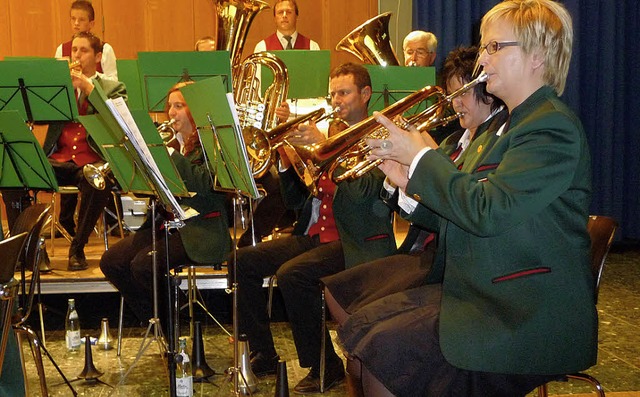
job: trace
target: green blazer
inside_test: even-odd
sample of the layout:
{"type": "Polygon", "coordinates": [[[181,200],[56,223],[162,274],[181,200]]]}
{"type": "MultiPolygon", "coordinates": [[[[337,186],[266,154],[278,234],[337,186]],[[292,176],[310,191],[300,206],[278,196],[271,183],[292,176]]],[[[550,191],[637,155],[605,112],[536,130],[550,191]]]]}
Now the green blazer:
{"type": "MultiPolygon", "coordinates": [[[[106,79],[98,75],[93,81],[94,85],[99,84],[108,98],[112,99],[122,97],[126,100],[127,98],[126,86],[122,82],[106,79]]],[[[57,143],[62,133],[63,128],[66,122],[54,122],[49,125],[43,145],[43,149],[46,155],[49,156],[57,150],[57,143]]],[[[101,155],[101,151],[97,144],[93,140],[89,135],[87,139],[90,146],[97,154],[101,155]]],[[[89,100],[87,111],[87,114],[95,114],[96,111],[89,100]]],[[[79,102],[81,103],[86,100],[88,100],[86,95],[82,93],[79,98],[79,102]]]]}
{"type": "Polygon", "coordinates": [[[200,214],[185,221],[185,226],[179,229],[179,233],[186,252],[190,259],[197,263],[208,264],[222,263],[227,257],[232,247],[225,202],[226,194],[222,192],[218,192],[213,189],[210,173],[203,160],[202,149],[198,144],[195,149],[185,157],[176,151],[172,153],[171,157],[188,190],[196,194],[192,197],[178,199],[180,204],[195,209],[200,214]]]}
{"type": "Polygon", "coordinates": [[[423,204],[408,217],[411,221],[431,225],[440,220],[440,235],[445,244],[442,256],[435,264],[430,282],[442,282],[443,290],[440,319],[440,343],[445,358],[456,367],[477,371],[529,374],[557,374],[582,370],[595,364],[597,349],[597,316],[594,301],[594,285],[590,269],[590,239],[586,229],[591,195],[590,160],[587,141],[579,120],[558,98],[550,87],[542,87],[511,112],[507,127],[500,135],[490,131],[473,141],[468,151],[461,171],[456,170],[450,160],[436,151],[426,153],[419,162],[406,191],[423,204]]]}
{"type": "MultiPolygon", "coordinates": [[[[338,183],[333,200],[333,211],[345,258],[345,268],[349,268],[361,263],[368,262],[378,258],[390,255],[395,252],[396,247],[392,224],[391,211],[380,198],[380,193],[384,177],[381,171],[375,169],[358,179],[338,183]]],[[[291,168],[285,172],[280,173],[281,190],[285,204],[288,208],[301,209],[300,215],[292,233],[302,236],[308,228],[311,219],[313,198],[295,173],[291,168]]]]}

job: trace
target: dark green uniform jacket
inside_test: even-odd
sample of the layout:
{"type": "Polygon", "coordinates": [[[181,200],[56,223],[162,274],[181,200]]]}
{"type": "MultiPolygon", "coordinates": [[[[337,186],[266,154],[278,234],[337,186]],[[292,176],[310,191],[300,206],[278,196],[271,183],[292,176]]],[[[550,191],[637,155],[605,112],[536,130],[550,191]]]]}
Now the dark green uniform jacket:
{"type": "Polygon", "coordinates": [[[595,363],[597,350],[597,316],[594,301],[594,287],[590,269],[590,240],[586,227],[591,194],[590,160],[586,138],[578,118],[558,99],[551,87],[542,87],[511,112],[508,126],[501,135],[488,132],[477,138],[467,150],[462,170],[458,171],[448,158],[437,151],[427,152],[419,162],[407,187],[407,193],[422,203],[407,219],[429,227],[440,221],[440,238],[444,243],[443,254],[435,263],[431,281],[444,284],[440,320],[440,344],[445,357],[452,365],[465,369],[490,372],[555,374],[583,370],[595,363]]]}

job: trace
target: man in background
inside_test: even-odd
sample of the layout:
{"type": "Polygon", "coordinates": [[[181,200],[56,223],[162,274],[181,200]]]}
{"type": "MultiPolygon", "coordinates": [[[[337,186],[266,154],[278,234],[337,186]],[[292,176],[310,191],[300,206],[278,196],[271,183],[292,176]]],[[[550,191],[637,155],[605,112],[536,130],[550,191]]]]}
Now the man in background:
{"type": "Polygon", "coordinates": [[[298,6],[295,0],[277,0],[273,8],[274,12],[274,20],[276,27],[276,32],[258,43],[253,52],[294,49],[309,50],[320,50],[319,45],[314,41],[301,34],[297,30],[297,18],[299,14],[298,6]]]}
{"type": "Polygon", "coordinates": [[[409,33],[405,38],[403,42],[403,49],[405,66],[433,66],[436,58],[437,42],[437,38],[433,33],[420,30],[416,30],[409,33]]]}

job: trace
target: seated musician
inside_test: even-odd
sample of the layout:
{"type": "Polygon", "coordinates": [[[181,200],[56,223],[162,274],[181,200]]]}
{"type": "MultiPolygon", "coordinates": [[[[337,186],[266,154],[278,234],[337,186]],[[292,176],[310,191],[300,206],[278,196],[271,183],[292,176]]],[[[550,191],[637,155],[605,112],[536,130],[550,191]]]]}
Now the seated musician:
{"type": "MultiPolygon", "coordinates": [[[[84,248],[103,209],[111,197],[110,186],[103,190],[94,189],[83,177],[83,166],[87,164],[102,165],[104,161],[97,146],[79,122],[55,122],[50,124],[42,147],[52,166],[59,185],[74,185],[78,187],[82,197],[78,215],[78,227],[72,239],[68,255],[68,271],[84,270],[88,268],[84,248]]],[[[126,90],[123,83],[105,78],[96,70],[102,56],[102,41],[90,32],[79,32],[73,37],[71,61],[79,61],[79,68],[71,70],[72,83],[76,91],[79,115],[95,114],[96,110],[91,103],[91,94],[95,84],[99,84],[108,98],[126,97],[126,90]]],[[[18,206],[9,204],[19,202],[24,192],[3,192],[9,210],[8,217],[12,223],[17,217],[18,206]]],[[[61,212],[73,213],[75,209],[75,202],[70,203],[73,207],[65,208],[67,201],[61,201],[61,212]]],[[[27,205],[29,200],[23,200],[27,205]]]]}
{"type": "MultiPolygon", "coordinates": [[[[379,259],[322,279],[328,290],[327,297],[328,302],[336,301],[345,304],[344,308],[331,304],[332,312],[338,322],[346,317],[357,308],[393,293],[417,287],[425,284],[438,246],[436,233],[416,224],[411,224],[405,240],[395,255],[379,259]]],[[[453,111],[460,114],[460,124],[462,128],[452,134],[440,144],[440,150],[449,157],[460,168],[467,154],[466,150],[473,140],[488,130],[494,129],[503,123],[507,115],[506,108],[501,100],[485,92],[485,83],[480,83],[465,94],[452,98],[453,111]]],[[[444,63],[439,80],[446,85],[446,90],[449,95],[471,81],[477,55],[477,47],[460,47],[450,52],[444,63]]],[[[394,210],[401,212],[398,202],[399,190],[386,182],[383,194],[394,210]]],[[[352,381],[353,368],[349,368],[348,360],[347,371],[348,381],[352,381]]]]}
{"type": "MultiPolygon", "coordinates": [[[[237,250],[238,315],[239,331],[248,336],[251,353],[251,368],[257,376],[275,373],[278,359],[270,329],[262,286],[264,278],[275,274],[283,296],[301,368],[310,368],[309,374],[294,387],[297,393],[319,393],[321,333],[327,335],[325,383],[327,390],[344,379],[344,365],[334,350],[326,329],[321,328],[321,296],[319,286],[319,278],[370,260],[390,254],[396,249],[389,209],[378,197],[384,177],[377,169],[358,179],[334,184],[326,172],[322,173],[318,183],[319,196],[315,197],[310,195],[286,157],[281,154],[281,187],[285,201],[289,206],[301,209],[301,215],[292,235],[237,250]]],[[[371,94],[371,82],[367,71],[362,65],[344,64],[331,71],[329,86],[333,106],[341,109],[339,115],[351,126],[367,117],[367,107],[371,94]]],[[[293,145],[321,143],[327,138],[312,124],[299,126],[288,138],[293,145]]],[[[233,278],[233,267],[229,271],[233,278]]]]}
{"type": "MultiPolygon", "coordinates": [[[[428,137],[394,126],[383,114],[375,118],[390,131],[387,143],[369,138],[372,159],[385,159],[380,168],[412,200],[401,200],[404,215],[411,221],[438,228],[440,242],[447,242],[439,251],[426,285],[389,295],[351,310],[342,320],[339,335],[350,358],[361,364],[364,393],[368,396],[524,396],[538,386],[567,373],[581,371],[595,363],[597,348],[597,314],[593,299],[594,287],[589,264],[590,242],[587,226],[591,193],[589,148],[580,120],[557,98],[563,91],[569,66],[573,36],[571,17],[562,4],[549,0],[507,0],[493,7],[482,19],[480,30],[482,38],[478,62],[488,74],[487,91],[503,100],[510,116],[498,129],[490,129],[472,142],[460,170],[428,137]]],[[[332,310],[335,303],[346,309],[349,299],[330,303],[332,310]]]]}
{"type": "Polygon", "coordinates": [[[437,38],[433,33],[420,30],[415,30],[406,35],[403,41],[404,66],[433,66],[436,58],[437,43],[437,38]]]}
{"type": "MultiPolygon", "coordinates": [[[[164,221],[172,219],[172,214],[158,206],[157,217],[155,224],[158,276],[159,317],[163,326],[167,325],[169,305],[166,289],[165,278],[167,264],[172,268],[183,265],[198,264],[214,264],[223,262],[231,248],[225,204],[226,193],[214,191],[209,170],[204,161],[204,156],[190,111],[179,88],[194,83],[189,81],[177,84],[170,89],[167,102],[168,116],[176,121],[173,126],[176,132],[176,139],[180,146],[180,151],[168,147],[171,157],[188,190],[197,194],[192,197],[179,199],[181,204],[196,210],[200,214],[185,221],[185,226],[178,229],[170,229],[166,245],[165,240],[164,221]]],[[[136,232],[121,240],[104,253],[100,262],[100,268],[108,280],[117,288],[124,298],[126,303],[141,322],[145,322],[153,317],[153,284],[152,280],[153,264],[153,229],[154,223],[149,213],[143,224],[136,232]]]]}

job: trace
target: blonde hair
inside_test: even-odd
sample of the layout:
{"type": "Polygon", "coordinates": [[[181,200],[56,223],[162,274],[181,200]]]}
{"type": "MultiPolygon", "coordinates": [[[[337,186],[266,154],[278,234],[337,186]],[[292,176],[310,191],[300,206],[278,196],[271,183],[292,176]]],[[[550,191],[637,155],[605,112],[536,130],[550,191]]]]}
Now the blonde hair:
{"type": "Polygon", "coordinates": [[[573,32],[571,16],[563,5],[551,0],[507,0],[498,4],[485,14],[481,23],[480,31],[483,32],[485,24],[497,24],[505,20],[512,24],[514,33],[523,51],[528,54],[540,51],[544,58],[544,73],[543,77],[545,84],[554,88],[559,96],[564,92],[572,52],[573,32]]]}

